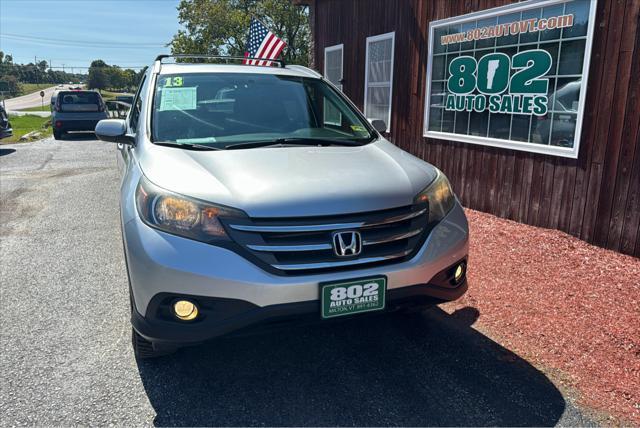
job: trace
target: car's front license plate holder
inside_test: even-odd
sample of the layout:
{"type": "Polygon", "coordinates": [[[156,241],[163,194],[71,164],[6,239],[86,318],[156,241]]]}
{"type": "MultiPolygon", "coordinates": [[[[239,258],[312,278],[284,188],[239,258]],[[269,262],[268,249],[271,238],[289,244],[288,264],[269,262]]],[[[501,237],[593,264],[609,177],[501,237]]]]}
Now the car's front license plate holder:
{"type": "Polygon", "coordinates": [[[323,319],[331,318],[367,312],[383,310],[386,304],[386,292],[387,278],[384,276],[371,277],[334,282],[320,284],[321,302],[321,315],[323,319]]]}

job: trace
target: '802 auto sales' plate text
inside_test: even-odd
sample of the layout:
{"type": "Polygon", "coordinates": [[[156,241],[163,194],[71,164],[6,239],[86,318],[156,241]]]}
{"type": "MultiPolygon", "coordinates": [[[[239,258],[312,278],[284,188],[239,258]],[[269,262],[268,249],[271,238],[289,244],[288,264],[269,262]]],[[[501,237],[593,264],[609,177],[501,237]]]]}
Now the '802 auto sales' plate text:
{"type": "Polygon", "coordinates": [[[321,285],[321,312],[322,318],[329,318],[385,309],[386,285],[386,277],[375,277],[371,278],[352,280],[346,282],[325,284],[321,285]]]}

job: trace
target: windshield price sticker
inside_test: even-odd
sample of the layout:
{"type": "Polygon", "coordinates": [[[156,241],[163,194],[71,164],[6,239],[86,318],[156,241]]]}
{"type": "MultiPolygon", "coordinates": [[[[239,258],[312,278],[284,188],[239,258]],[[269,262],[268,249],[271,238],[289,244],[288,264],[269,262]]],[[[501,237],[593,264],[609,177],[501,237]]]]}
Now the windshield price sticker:
{"type": "Polygon", "coordinates": [[[533,49],[518,53],[511,58],[504,53],[491,53],[483,56],[477,61],[473,56],[459,56],[452,60],[449,66],[447,84],[448,93],[446,99],[445,109],[451,111],[481,112],[489,109],[490,113],[525,114],[540,116],[546,115],[548,110],[548,99],[549,79],[543,77],[551,70],[552,58],[547,51],[540,49],[533,49]]]}
{"type": "Polygon", "coordinates": [[[166,86],[162,88],[161,95],[160,111],[171,111],[194,110],[197,108],[197,87],[168,87],[166,86]]]}

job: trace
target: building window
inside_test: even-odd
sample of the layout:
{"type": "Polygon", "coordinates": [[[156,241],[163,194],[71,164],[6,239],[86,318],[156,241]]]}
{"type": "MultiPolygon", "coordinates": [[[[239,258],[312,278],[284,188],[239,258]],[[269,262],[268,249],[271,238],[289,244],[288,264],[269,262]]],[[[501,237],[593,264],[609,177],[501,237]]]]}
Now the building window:
{"type": "Polygon", "coordinates": [[[390,132],[391,120],[392,86],[393,80],[394,47],[395,32],[369,37],[368,36],[366,43],[365,99],[364,106],[364,114],[369,119],[379,119],[384,120],[387,126],[387,132],[390,132]]]}
{"type": "MultiPolygon", "coordinates": [[[[343,44],[327,47],[326,46],[324,57],[324,77],[328,80],[341,91],[343,90],[342,80],[343,78],[343,44]]],[[[340,126],[342,121],[341,115],[339,111],[336,107],[325,100],[324,111],[324,123],[332,125],[340,126]]]]}
{"type": "Polygon", "coordinates": [[[324,57],[324,74],[326,79],[328,80],[342,91],[343,67],[343,44],[327,47],[326,46],[324,57]]]}
{"type": "Polygon", "coordinates": [[[424,130],[424,135],[428,137],[576,158],[578,153],[595,19],[595,0],[549,0],[541,7],[538,2],[525,2],[432,22],[429,31],[430,36],[424,130]]]}

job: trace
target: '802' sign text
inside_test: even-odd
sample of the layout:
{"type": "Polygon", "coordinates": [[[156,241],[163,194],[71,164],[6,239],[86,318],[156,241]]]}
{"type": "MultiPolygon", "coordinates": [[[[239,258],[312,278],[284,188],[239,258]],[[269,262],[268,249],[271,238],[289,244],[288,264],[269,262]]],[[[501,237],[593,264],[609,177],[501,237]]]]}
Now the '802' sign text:
{"type": "Polygon", "coordinates": [[[491,53],[483,56],[478,60],[471,56],[459,56],[452,60],[448,68],[449,76],[447,83],[448,92],[444,109],[452,111],[482,112],[488,109],[491,113],[524,114],[542,116],[548,112],[548,78],[543,78],[552,67],[552,57],[547,51],[539,49],[522,51],[510,57],[503,53],[491,53]]]}

